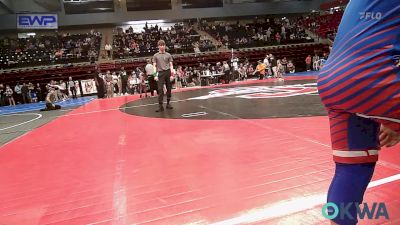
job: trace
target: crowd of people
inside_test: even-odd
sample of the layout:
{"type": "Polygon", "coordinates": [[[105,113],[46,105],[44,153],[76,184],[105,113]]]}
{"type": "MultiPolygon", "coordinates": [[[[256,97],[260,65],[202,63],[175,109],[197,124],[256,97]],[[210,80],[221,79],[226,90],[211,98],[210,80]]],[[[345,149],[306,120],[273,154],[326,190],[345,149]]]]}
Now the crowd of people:
{"type": "Polygon", "coordinates": [[[79,89],[79,85],[78,81],[74,81],[70,76],[67,82],[63,80],[58,81],[51,80],[48,84],[38,83],[34,84],[31,82],[27,82],[21,83],[17,82],[15,85],[5,84],[0,83],[0,106],[35,103],[38,102],[45,101],[47,96],[50,91],[54,89],[55,97],[55,101],[66,100],[70,98],[77,98],[77,89],[79,89]]]}
{"type": "Polygon", "coordinates": [[[328,14],[321,15],[319,14],[311,14],[305,17],[301,20],[302,26],[306,28],[322,38],[328,38],[333,41],[336,35],[338,27],[343,15],[343,11],[339,10],[328,14]]]}
{"type": "Polygon", "coordinates": [[[100,48],[101,36],[102,34],[93,30],[85,34],[71,34],[67,33],[63,34],[36,36],[31,36],[27,38],[20,38],[16,39],[12,38],[8,38],[0,39],[0,65],[1,69],[6,69],[18,67],[22,67],[55,64],[66,64],[70,63],[97,60],[100,48]]]}
{"type": "Polygon", "coordinates": [[[312,38],[307,35],[302,27],[297,25],[297,20],[281,19],[276,18],[272,19],[265,18],[261,20],[257,19],[250,23],[242,23],[238,21],[235,23],[222,22],[212,23],[202,20],[199,25],[200,29],[206,31],[225,46],[229,48],[239,48],[256,47],[272,45],[289,44],[311,42],[312,38]]]}
{"type": "MultiPolygon", "coordinates": [[[[273,54],[266,54],[265,58],[258,61],[257,64],[251,62],[247,59],[240,59],[234,58],[229,61],[224,61],[213,63],[200,63],[196,66],[185,66],[179,65],[174,67],[176,73],[170,78],[174,88],[177,89],[202,85],[225,84],[234,81],[242,81],[250,79],[278,78],[283,79],[284,75],[288,73],[295,73],[296,69],[292,60],[286,58],[278,59],[273,54]]],[[[153,64],[151,59],[147,59],[147,64],[142,67],[137,67],[130,71],[125,70],[123,67],[113,72],[108,70],[103,72],[99,70],[94,77],[99,98],[110,98],[124,95],[137,94],[141,97],[146,97],[153,96],[158,92],[157,83],[155,76],[153,64]]]]}
{"type": "MultiPolygon", "coordinates": [[[[298,18],[266,18],[260,19],[256,18],[251,22],[237,21],[236,23],[224,22],[209,22],[200,19],[197,24],[189,23],[178,23],[171,27],[162,29],[161,26],[145,24],[142,32],[135,32],[131,26],[126,31],[121,28],[116,29],[111,43],[107,43],[104,47],[108,59],[117,59],[135,57],[144,57],[152,55],[157,52],[156,43],[159,39],[165,39],[167,51],[172,54],[189,53],[197,53],[217,50],[221,46],[237,49],[241,48],[311,42],[314,40],[306,34],[305,28],[310,30],[324,37],[333,38],[341,18],[343,12],[337,12],[327,15],[311,15],[298,18]],[[194,30],[195,26],[213,36],[221,45],[215,46],[207,36],[201,35],[194,30]]],[[[91,29],[89,33],[73,34],[66,33],[62,34],[34,36],[27,38],[6,38],[0,39],[0,65],[1,69],[57,64],[64,64],[88,61],[97,61],[100,50],[102,34],[91,29]]]]}
{"type": "Polygon", "coordinates": [[[201,36],[194,30],[193,25],[176,24],[169,28],[163,30],[157,25],[148,27],[147,22],[142,32],[135,33],[132,27],[131,27],[125,31],[121,28],[117,29],[112,45],[108,44],[105,49],[110,57],[111,50],[113,50],[113,57],[116,59],[120,58],[135,57],[150,56],[157,52],[156,44],[158,40],[163,39],[167,42],[167,50],[173,54],[200,52],[215,50],[215,47],[211,41],[201,36]]]}
{"type": "MultiPolygon", "coordinates": [[[[3,69],[15,66],[23,66],[30,60],[40,64],[50,64],[60,60],[73,63],[72,59],[95,60],[98,56],[101,34],[92,30],[87,34],[68,34],[49,36],[40,36],[18,39],[5,38],[0,40],[0,60],[3,69]]],[[[198,24],[198,29],[208,32],[223,44],[232,48],[263,46],[273,44],[282,44],[288,41],[306,41],[310,40],[302,27],[312,28],[319,27],[326,22],[328,17],[321,19],[307,17],[303,20],[281,19],[256,19],[251,23],[244,24],[239,22],[234,24],[222,23],[211,23],[201,19],[198,24]]],[[[187,52],[200,52],[212,50],[216,48],[208,39],[198,34],[194,29],[194,24],[176,24],[172,27],[163,30],[161,27],[144,25],[143,32],[135,33],[131,27],[124,32],[121,28],[115,33],[112,45],[107,42],[105,49],[111,59],[113,50],[114,58],[145,56],[152,55],[158,51],[156,42],[162,37],[166,42],[166,50],[172,54],[187,52]]],[[[179,66],[175,68],[177,72],[173,79],[174,87],[178,89],[185,87],[217,83],[226,83],[254,78],[262,79],[270,77],[281,78],[287,73],[293,73],[297,71],[293,60],[283,57],[279,59],[268,53],[264,59],[260,59],[257,63],[251,63],[246,59],[234,59],[230,61],[210,63],[201,63],[197,66],[179,66]]],[[[128,72],[123,69],[113,72],[109,71],[96,73],[95,79],[101,98],[122,95],[139,93],[142,98],[153,94],[157,89],[153,76],[148,72],[152,66],[151,60],[145,67],[136,69],[128,72]]],[[[80,87],[73,83],[61,81],[48,84],[33,84],[29,82],[12,85],[0,84],[0,105],[6,105],[25,104],[35,102],[44,101],[49,90],[49,85],[57,85],[56,99],[66,99],[70,95],[76,96],[76,89],[80,87]],[[69,89],[75,87],[75,94],[69,89]]],[[[323,65],[327,58],[326,52],[323,56],[307,56],[304,61],[307,71],[320,69],[323,65]]],[[[339,16],[341,12],[334,14],[334,18],[339,16]]]]}
{"type": "MultiPolygon", "coordinates": [[[[264,59],[260,59],[256,62],[250,62],[247,58],[239,59],[234,57],[230,60],[211,63],[200,63],[196,66],[186,66],[178,65],[174,68],[176,72],[171,78],[174,89],[204,85],[221,84],[225,84],[234,81],[244,81],[248,79],[255,79],[276,78],[283,79],[285,74],[297,72],[293,60],[284,57],[279,59],[272,54],[266,54],[264,59]]],[[[122,67],[118,70],[112,71],[96,72],[94,78],[99,98],[110,98],[125,95],[138,94],[142,97],[146,97],[153,96],[158,93],[157,82],[154,77],[154,67],[151,59],[147,59],[147,64],[142,67],[137,67],[129,72],[122,67]]],[[[76,99],[79,88],[79,82],[70,78],[66,81],[52,81],[47,84],[43,84],[27,82],[21,84],[17,82],[14,86],[10,85],[0,84],[0,106],[8,105],[26,104],[43,101],[45,101],[51,87],[55,87],[55,101],[65,100],[71,97],[76,99]]],[[[307,71],[320,69],[327,58],[327,52],[320,56],[316,54],[314,56],[308,55],[305,60],[307,71]]]]}

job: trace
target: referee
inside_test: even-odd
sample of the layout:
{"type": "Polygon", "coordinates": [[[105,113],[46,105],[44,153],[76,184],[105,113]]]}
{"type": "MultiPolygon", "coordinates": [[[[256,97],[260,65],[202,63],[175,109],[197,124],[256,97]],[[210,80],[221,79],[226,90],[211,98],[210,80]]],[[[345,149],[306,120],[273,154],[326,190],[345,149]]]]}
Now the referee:
{"type": "Polygon", "coordinates": [[[170,78],[173,71],[174,71],[173,66],[173,60],[171,55],[165,51],[166,46],[164,40],[159,40],[158,43],[159,52],[154,55],[153,58],[153,64],[155,69],[158,73],[158,76],[155,77],[156,80],[158,80],[158,94],[159,107],[156,111],[156,112],[160,112],[164,111],[163,103],[164,93],[164,84],[166,85],[167,93],[167,103],[166,108],[169,109],[173,109],[173,108],[170,104],[171,96],[171,92],[172,86],[170,78]]]}

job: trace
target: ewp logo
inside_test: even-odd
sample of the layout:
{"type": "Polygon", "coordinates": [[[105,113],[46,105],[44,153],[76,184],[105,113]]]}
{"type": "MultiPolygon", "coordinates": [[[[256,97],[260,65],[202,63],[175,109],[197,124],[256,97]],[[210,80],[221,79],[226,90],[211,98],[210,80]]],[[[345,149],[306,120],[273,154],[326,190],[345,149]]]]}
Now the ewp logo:
{"type": "Polygon", "coordinates": [[[18,25],[17,27],[21,29],[38,29],[36,28],[45,29],[57,29],[57,15],[53,14],[39,15],[28,15],[24,14],[26,15],[18,15],[18,25]]]}
{"type": "Polygon", "coordinates": [[[336,218],[339,216],[340,219],[348,219],[353,220],[355,219],[349,211],[351,207],[355,206],[358,218],[363,220],[365,216],[369,219],[378,219],[383,216],[385,219],[389,219],[389,215],[384,203],[373,203],[371,210],[367,203],[362,203],[363,207],[361,209],[360,204],[356,203],[350,203],[346,204],[342,203],[340,205],[340,209],[335,203],[329,202],[322,207],[322,213],[324,217],[331,220],[336,218]]]}

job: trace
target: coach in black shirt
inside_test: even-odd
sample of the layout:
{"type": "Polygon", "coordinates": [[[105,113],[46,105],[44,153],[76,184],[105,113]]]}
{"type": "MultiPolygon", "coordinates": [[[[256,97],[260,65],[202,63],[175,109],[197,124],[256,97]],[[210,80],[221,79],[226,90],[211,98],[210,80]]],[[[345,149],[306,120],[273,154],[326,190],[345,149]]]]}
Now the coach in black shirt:
{"type": "Polygon", "coordinates": [[[159,103],[159,107],[156,111],[156,112],[160,112],[164,111],[163,103],[164,91],[163,86],[164,88],[164,84],[166,85],[167,93],[167,103],[166,108],[169,109],[173,109],[173,108],[170,104],[171,96],[171,92],[172,86],[170,78],[174,70],[173,67],[173,60],[171,55],[165,51],[166,46],[164,40],[159,40],[158,43],[159,52],[154,55],[153,58],[153,64],[155,69],[158,73],[158,76],[155,77],[156,80],[158,80],[158,92],[159,94],[158,99],[159,103]]]}

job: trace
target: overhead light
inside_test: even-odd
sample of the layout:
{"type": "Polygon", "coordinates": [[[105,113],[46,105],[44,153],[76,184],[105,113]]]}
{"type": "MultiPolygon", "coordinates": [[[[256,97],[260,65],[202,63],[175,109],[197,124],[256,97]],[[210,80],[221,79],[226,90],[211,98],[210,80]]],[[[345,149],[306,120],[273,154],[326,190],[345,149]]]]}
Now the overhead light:
{"type": "Polygon", "coordinates": [[[139,21],[131,21],[125,22],[125,24],[132,25],[136,25],[145,24],[147,22],[149,24],[165,23],[167,21],[163,20],[143,20],[139,21]]]}

